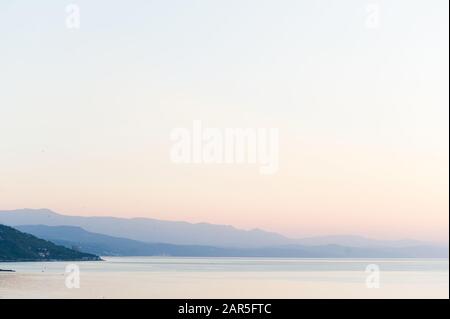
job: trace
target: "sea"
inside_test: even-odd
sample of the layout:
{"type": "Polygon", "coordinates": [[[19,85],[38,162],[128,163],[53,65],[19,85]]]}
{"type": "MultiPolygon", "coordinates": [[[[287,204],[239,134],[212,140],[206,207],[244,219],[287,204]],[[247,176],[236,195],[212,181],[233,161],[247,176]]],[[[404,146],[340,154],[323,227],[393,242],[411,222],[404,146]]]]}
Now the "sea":
{"type": "Polygon", "coordinates": [[[449,298],[449,259],[319,259],[285,258],[186,258],[164,256],[162,257],[102,257],[104,261],[70,262],[34,262],[0,263],[0,269],[9,269],[15,272],[0,272],[0,298],[50,299],[57,298],[87,298],[91,299],[116,298],[148,298],[155,299],[178,298],[184,299],[197,298],[287,298],[297,299],[320,298],[449,298]]]}

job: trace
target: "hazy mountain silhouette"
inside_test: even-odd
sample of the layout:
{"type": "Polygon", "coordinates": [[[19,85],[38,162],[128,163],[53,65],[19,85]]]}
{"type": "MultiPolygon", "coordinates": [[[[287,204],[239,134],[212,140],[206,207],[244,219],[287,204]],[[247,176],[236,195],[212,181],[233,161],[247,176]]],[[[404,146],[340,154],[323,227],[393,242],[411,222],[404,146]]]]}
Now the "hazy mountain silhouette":
{"type": "Polygon", "coordinates": [[[295,243],[293,240],[279,234],[257,230],[240,230],[230,226],[201,223],[196,224],[184,222],[167,221],[145,218],[134,218],[130,219],[110,217],[90,217],[61,215],[46,209],[21,209],[10,211],[0,211],[0,223],[13,226],[35,224],[53,226],[67,225],[81,227],[88,231],[146,242],[159,242],[175,244],[206,245],[229,247],[251,247],[268,246],[295,243]]]}
{"type": "Polygon", "coordinates": [[[399,248],[387,247],[348,247],[337,245],[303,246],[299,245],[289,245],[252,248],[230,248],[199,245],[178,245],[162,243],[146,243],[133,240],[88,232],[79,227],[67,226],[24,225],[16,227],[22,231],[67,247],[98,255],[107,256],[175,256],[206,257],[286,257],[317,258],[392,258],[401,257],[405,258],[422,257],[447,257],[448,249],[437,247],[423,246],[399,248]]]}
{"type": "Polygon", "coordinates": [[[333,245],[333,244],[345,246],[358,247],[408,247],[424,245],[430,245],[430,243],[414,240],[407,239],[401,240],[376,240],[368,238],[362,236],[350,235],[334,235],[330,236],[319,236],[299,239],[295,241],[299,244],[308,246],[313,245],[333,245]]]}
{"type": "Polygon", "coordinates": [[[58,214],[47,209],[21,209],[8,211],[0,211],[0,223],[13,226],[23,225],[72,226],[82,227],[85,231],[147,243],[161,243],[181,245],[201,245],[205,246],[247,248],[283,246],[289,245],[318,246],[336,245],[350,247],[372,247],[397,248],[427,246],[437,246],[433,244],[410,240],[392,241],[383,241],[370,239],[358,236],[327,236],[298,239],[293,239],[279,234],[256,229],[248,231],[235,228],[231,226],[202,223],[197,224],[185,222],[168,221],[146,218],[130,218],[70,216],[58,214]]]}

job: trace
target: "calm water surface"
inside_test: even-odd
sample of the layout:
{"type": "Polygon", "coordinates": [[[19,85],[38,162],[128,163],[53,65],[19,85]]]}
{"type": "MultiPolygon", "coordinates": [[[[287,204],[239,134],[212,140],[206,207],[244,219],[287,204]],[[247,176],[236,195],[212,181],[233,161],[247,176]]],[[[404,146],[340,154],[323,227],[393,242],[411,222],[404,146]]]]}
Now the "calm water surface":
{"type": "Polygon", "coordinates": [[[449,298],[449,266],[448,259],[288,259],[266,258],[187,258],[165,257],[104,257],[105,261],[99,262],[78,262],[80,273],[80,288],[66,288],[66,262],[0,263],[0,269],[15,269],[15,273],[0,272],[0,298],[449,298]],[[366,272],[367,265],[375,265],[380,269],[379,278],[379,288],[368,288],[367,279],[372,285],[378,275],[366,272]]]}

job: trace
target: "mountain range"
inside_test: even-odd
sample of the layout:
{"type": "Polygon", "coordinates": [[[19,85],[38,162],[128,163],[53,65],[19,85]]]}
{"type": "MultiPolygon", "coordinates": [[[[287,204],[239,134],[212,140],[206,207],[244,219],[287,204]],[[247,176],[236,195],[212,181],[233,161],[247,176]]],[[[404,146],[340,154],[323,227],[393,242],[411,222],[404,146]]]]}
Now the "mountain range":
{"type": "Polygon", "coordinates": [[[239,248],[227,247],[218,247],[202,245],[179,245],[163,243],[148,243],[122,238],[89,232],[79,227],[68,226],[24,225],[15,227],[22,231],[50,241],[56,244],[101,256],[179,256],[202,257],[273,257],[306,258],[369,258],[382,257],[386,258],[443,257],[446,251],[445,247],[421,246],[397,247],[355,247],[329,244],[323,245],[282,245],[266,247],[239,248]]]}
{"type": "Polygon", "coordinates": [[[22,209],[10,211],[0,211],[0,223],[12,226],[22,225],[73,226],[81,227],[87,231],[146,242],[160,242],[174,244],[201,245],[209,245],[223,247],[256,247],[289,244],[293,244],[296,242],[281,235],[260,230],[240,230],[231,226],[202,223],[195,224],[186,222],[168,221],[146,218],[133,218],[129,219],[112,217],[98,217],[70,216],[58,214],[47,209],[22,209]]]}
{"type": "Polygon", "coordinates": [[[257,229],[251,230],[241,230],[231,226],[202,223],[175,222],[146,218],[130,218],[70,216],[59,214],[47,209],[22,209],[9,211],[0,211],[0,223],[15,227],[20,230],[68,247],[76,247],[83,251],[99,255],[136,255],[147,256],[160,255],[183,256],[242,256],[275,257],[429,257],[448,257],[448,244],[439,244],[408,240],[388,241],[376,240],[358,236],[327,236],[298,239],[291,238],[275,233],[257,229]]]}

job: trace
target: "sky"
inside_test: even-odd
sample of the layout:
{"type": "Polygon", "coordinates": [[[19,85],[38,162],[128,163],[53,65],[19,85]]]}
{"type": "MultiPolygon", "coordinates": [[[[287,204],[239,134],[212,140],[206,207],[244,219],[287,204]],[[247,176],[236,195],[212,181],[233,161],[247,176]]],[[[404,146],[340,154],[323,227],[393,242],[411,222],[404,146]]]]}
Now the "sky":
{"type": "Polygon", "coordinates": [[[261,228],[294,237],[334,234],[356,234],[383,239],[410,238],[448,242],[449,154],[449,85],[448,0],[360,1],[233,0],[221,1],[192,0],[148,1],[43,1],[3,0],[0,4],[0,209],[31,208],[49,208],[63,214],[154,218],[233,225],[245,229],[261,228]],[[279,129],[279,169],[276,174],[262,175],[254,165],[176,164],[170,160],[171,132],[174,128],[191,127],[194,120],[200,120],[206,127],[225,128],[271,127],[279,129]],[[80,28],[68,28],[66,6],[72,2],[80,9],[80,28]]]}

